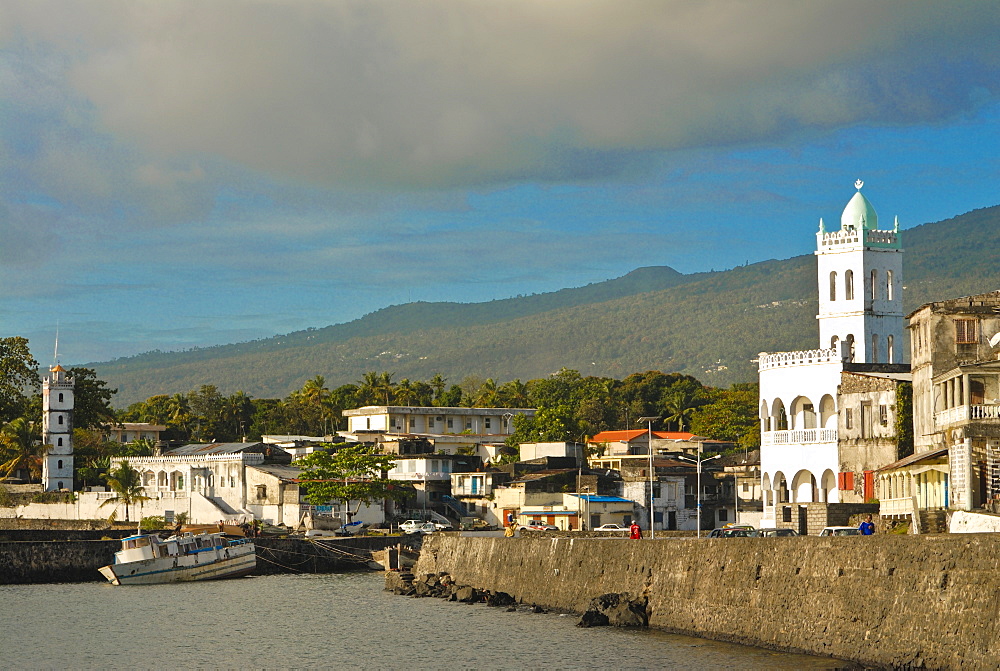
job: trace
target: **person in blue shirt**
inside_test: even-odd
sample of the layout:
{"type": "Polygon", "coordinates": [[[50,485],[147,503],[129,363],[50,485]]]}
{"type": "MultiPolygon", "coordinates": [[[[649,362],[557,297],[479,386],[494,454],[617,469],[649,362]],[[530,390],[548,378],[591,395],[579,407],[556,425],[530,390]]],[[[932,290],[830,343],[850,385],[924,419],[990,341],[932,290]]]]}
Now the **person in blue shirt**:
{"type": "Polygon", "coordinates": [[[873,535],[875,530],[874,525],[872,521],[872,516],[873,515],[869,514],[866,519],[859,525],[859,529],[862,535],[873,535]]]}

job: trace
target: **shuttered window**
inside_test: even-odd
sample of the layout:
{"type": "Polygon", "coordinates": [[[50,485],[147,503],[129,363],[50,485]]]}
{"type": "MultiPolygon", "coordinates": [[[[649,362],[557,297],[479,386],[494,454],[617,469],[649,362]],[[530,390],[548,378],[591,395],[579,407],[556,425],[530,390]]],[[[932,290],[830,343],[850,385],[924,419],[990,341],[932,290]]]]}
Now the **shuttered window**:
{"type": "Polygon", "coordinates": [[[970,319],[955,319],[956,333],[956,343],[961,344],[975,344],[978,342],[977,333],[977,324],[976,320],[970,319]]]}

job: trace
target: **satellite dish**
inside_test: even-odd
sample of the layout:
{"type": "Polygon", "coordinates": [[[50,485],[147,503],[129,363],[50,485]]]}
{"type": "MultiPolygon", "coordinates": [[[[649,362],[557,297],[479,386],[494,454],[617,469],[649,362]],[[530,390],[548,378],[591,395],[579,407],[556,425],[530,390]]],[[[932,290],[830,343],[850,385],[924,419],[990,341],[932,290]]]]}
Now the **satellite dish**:
{"type": "Polygon", "coordinates": [[[990,337],[988,341],[991,347],[996,348],[1000,342],[1000,332],[999,332],[990,337]]]}

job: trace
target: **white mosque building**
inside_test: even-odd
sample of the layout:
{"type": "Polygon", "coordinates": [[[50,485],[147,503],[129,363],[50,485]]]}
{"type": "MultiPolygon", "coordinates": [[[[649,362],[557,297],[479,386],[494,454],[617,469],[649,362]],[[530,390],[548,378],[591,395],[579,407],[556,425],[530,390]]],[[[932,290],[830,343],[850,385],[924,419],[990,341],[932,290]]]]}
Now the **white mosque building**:
{"type": "Polygon", "coordinates": [[[838,475],[841,471],[838,450],[838,390],[842,372],[898,369],[908,355],[903,345],[902,254],[897,219],[891,230],[879,230],[876,210],[861,192],[862,181],[855,182],[857,190],[843,211],[839,228],[828,232],[821,218],[817,235],[818,308],[819,344],[816,350],[759,354],[761,445],[761,473],[764,502],[763,526],[776,521],[776,511],[782,503],[839,503],[838,475]]]}

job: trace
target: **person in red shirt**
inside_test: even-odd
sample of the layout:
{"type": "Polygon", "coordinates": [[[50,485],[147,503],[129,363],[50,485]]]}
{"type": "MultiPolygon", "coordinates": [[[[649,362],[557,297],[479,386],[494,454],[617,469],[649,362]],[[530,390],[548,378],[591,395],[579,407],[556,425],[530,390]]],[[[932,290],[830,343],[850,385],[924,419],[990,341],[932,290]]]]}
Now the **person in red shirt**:
{"type": "Polygon", "coordinates": [[[630,527],[630,539],[642,539],[642,534],[641,529],[637,522],[633,521],[630,527]]]}

